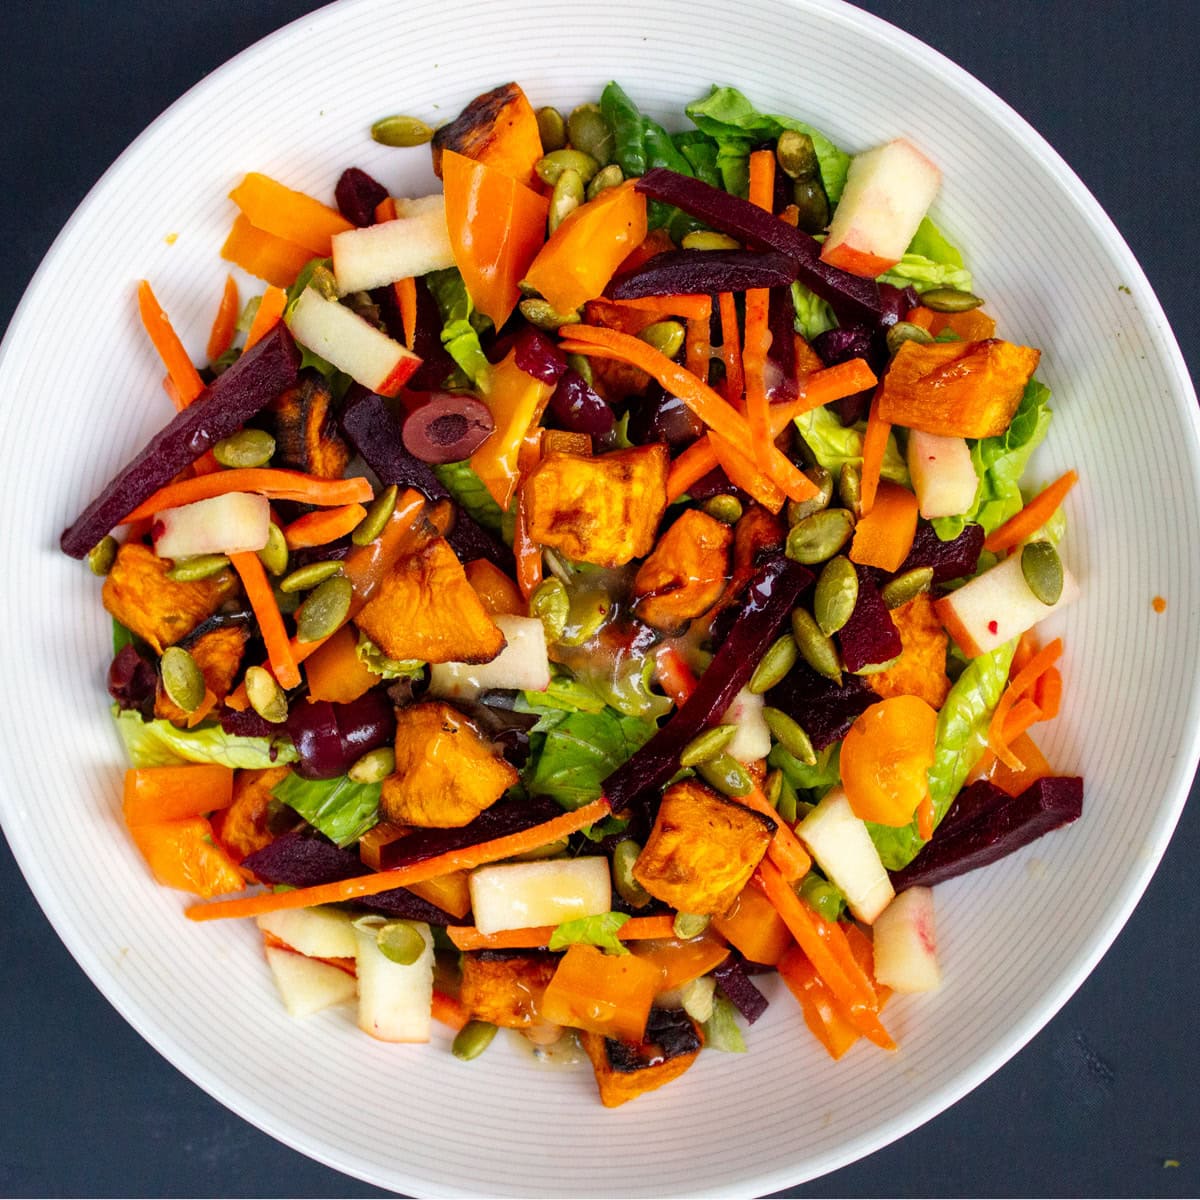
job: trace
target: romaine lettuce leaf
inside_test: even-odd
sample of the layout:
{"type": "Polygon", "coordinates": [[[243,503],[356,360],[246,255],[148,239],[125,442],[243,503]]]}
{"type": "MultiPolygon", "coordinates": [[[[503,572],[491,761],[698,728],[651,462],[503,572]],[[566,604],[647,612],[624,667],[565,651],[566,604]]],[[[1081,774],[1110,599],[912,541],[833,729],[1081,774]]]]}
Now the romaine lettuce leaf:
{"type": "MultiPolygon", "coordinates": [[[[836,474],[845,463],[861,465],[865,421],[853,426],[843,426],[834,413],[826,407],[819,407],[795,419],[796,427],[821,466],[836,474]]],[[[893,433],[888,440],[881,472],[883,478],[909,487],[910,481],[907,466],[893,433]]]]}
{"type": "Polygon", "coordinates": [[[726,997],[718,993],[714,998],[714,1002],[712,1016],[703,1024],[705,1048],[735,1053],[745,1053],[747,1049],[742,1032],[736,1021],[736,1008],[726,997]]]}
{"type": "Polygon", "coordinates": [[[306,780],[291,772],[272,789],[272,796],[291,808],[315,828],[340,847],[350,846],[379,821],[380,783],[356,783],[345,776],[324,780],[306,780]]]}
{"type": "Polygon", "coordinates": [[[920,293],[935,287],[951,287],[970,292],[973,285],[971,273],[966,270],[962,254],[944,235],[931,219],[924,216],[905,254],[897,265],[881,277],[884,281],[902,288],[910,284],[920,293]]]}
{"type": "Polygon", "coordinates": [[[407,678],[417,678],[423,674],[425,664],[419,660],[395,660],[390,658],[364,633],[360,631],[355,650],[356,656],[369,671],[386,679],[407,678]]]}
{"type": "Polygon", "coordinates": [[[479,524],[493,533],[502,534],[505,516],[482,481],[470,465],[469,459],[463,461],[434,465],[433,470],[438,479],[448,490],[455,501],[479,524]]]}
{"type": "Polygon", "coordinates": [[[837,325],[837,321],[829,304],[818,297],[801,282],[797,281],[792,284],[792,295],[795,314],[794,328],[809,341],[837,325]]]}
{"type": "Polygon", "coordinates": [[[769,766],[780,770],[794,789],[815,794],[811,797],[817,801],[828,791],[840,783],[840,765],[839,760],[840,742],[817,756],[817,764],[809,766],[797,759],[780,744],[773,746],[767,760],[769,766]]]}
{"type": "Polygon", "coordinates": [[[455,267],[426,274],[425,281],[438,305],[443,322],[441,340],[447,351],[472,384],[486,392],[491,367],[480,343],[479,334],[491,328],[490,319],[475,311],[461,275],[455,267]]]}
{"type": "Polygon", "coordinates": [[[596,946],[608,953],[619,955],[630,954],[629,950],[619,939],[617,935],[621,927],[630,919],[627,913],[611,912],[573,919],[559,924],[552,934],[547,947],[552,951],[563,949],[572,944],[584,944],[596,946]]]}
{"type": "Polygon", "coordinates": [[[115,705],[113,709],[117,729],[125,745],[131,764],[136,768],[194,763],[213,763],[241,769],[264,769],[297,761],[297,754],[291,740],[283,736],[273,739],[238,736],[226,733],[217,724],[202,724],[193,730],[179,729],[169,721],[160,719],[144,721],[135,710],[120,711],[115,705]]]}
{"type": "Polygon", "coordinates": [[[600,713],[606,706],[605,701],[585,684],[577,680],[562,668],[553,663],[551,669],[552,675],[550,684],[545,691],[521,691],[514,704],[515,711],[537,714],[541,717],[530,733],[545,732],[559,724],[571,712],[600,713]]]}

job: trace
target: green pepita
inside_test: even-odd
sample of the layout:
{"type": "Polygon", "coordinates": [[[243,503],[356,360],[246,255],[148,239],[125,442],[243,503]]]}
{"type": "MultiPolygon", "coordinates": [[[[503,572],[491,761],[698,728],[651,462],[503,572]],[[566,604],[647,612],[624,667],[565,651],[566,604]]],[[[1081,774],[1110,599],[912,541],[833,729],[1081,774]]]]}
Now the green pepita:
{"type": "Polygon", "coordinates": [[[548,106],[537,110],[536,116],[541,143],[544,151],[549,152],[563,148],[566,144],[566,123],[562,115],[556,108],[548,106]]]}
{"type": "Polygon", "coordinates": [[[391,518],[394,511],[398,493],[397,485],[391,485],[376,497],[363,519],[351,534],[351,542],[357,546],[367,546],[381,534],[391,518]]]}
{"type": "Polygon", "coordinates": [[[797,893],[826,922],[836,922],[840,917],[844,904],[844,896],[838,888],[820,875],[810,871],[804,876],[797,893]]]}
{"type": "Polygon", "coordinates": [[[559,640],[565,646],[580,646],[594,637],[612,614],[613,604],[608,594],[601,591],[576,591],[571,599],[570,610],[566,625],[559,640]]]}
{"type": "Polygon", "coordinates": [[[851,537],[854,529],[853,515],[845,509],[834,509],[830,508],[808,516],[792,527],[788,535],[786,545],[786,556],[804,565],[813,565],[824,562],[839,552],[851,537]]]}
{"type": "Polygon", "coordinates": [[[686,328],[682,323],[672,320],[653,322],[639,333],[638,337],[668,358],[674,358],[682,349],[686,336],[686,328]]]}
{"type": "Polygon", "coordinates": [[[839,497],[843,506],[852,513],[856,521],[861,518],[862,514],[861,495],[862,495],[861,469],[857,464],[846,462],[840,467],[838,489],[839,497]]]}
{"type": "Polygon", "coordinates": [[[609,164],[601,169],[586,186],[586,200],[590,201],[594,199],[602,192],[623,182],[624,176],[620,167],[616,164],[609,164]]]}
{"type": "Polygon", "coordinates": [[[830,213],[828,199],[819,179],[796,180],[793,186],[793,202],[798,210],[797,227],[802,231],[811,234],[822,232],[828,224],[830,213]]]}
{"type": "Polygon", "coordinates": [[[567,133],[571,147],[588,155],[599,164],[607,164],[613,156],[614,142],[613,132],[596,103],[584,103],[575,108],[567,119],[567,133]]]}
{"type": "Polygon", "coordinates": [[[559,579],[551,577],[544,580],[534,589],[529,600],[530,615],[539,619],[543,625],[547,642],[554,643],[560,640],[565,630],[570,614],[570,597],[564,584],[559,579]]]}
{"type": "Polygon", "coordinates": [[[218,554],[192,556],[175,560],[172,567],[167,573],[168,578],[177,582],[194,582],[207,579],[218,574],[229,566],[230,560],[226,555],[218,554]]]}
{"type": "Polygon", "coordinates": [[[286,593],[296,593],[309,590],[340,574],[343,568],[341,560],[327,560],[308,564],[290,573],[279,584],[280,590],[286,593]]]}
{"type": "Polygon", "coordinates": [[[178,708],[187,713],[195,712],[204,701],[207,686],[203,674],[190,653],[180,646],[172,646],[163,651],[159,666],[163,687],[168,697],[178,708]]]}
{"type": "Polygon", "coordinates": [[[838,555],[828,561],[823,568],[816,585],[813,598],[813,614],[819,627],[826,636],[831,636],[841,630],[850,618],[857,603],[859,587],[858,576],[854,566],[845,556],[838,555]]]}
{"type": "MultiPolygon", "coordinates": [[[[314,267],[309,276],[307,287],[312,289],[325,299],[338,300],[341,294],[336,278],[330,266],[321,261],[314,267]]],[[[249,303],[254,304],[257,297],[249,303]]]]}
{"type": "Polygon", "coordinates": [[[88,552],[87,561],[90,569],[96,576],[106,576],[111,570],[115,562],[119,547],[115,538],[111,535],[106,535],[88,552]]]}
{"type": "Polygon", "coordinates": [[[394,749],[388,746],[382,746],[368,752],[353,763],[347,773],[352,781],[363,784],[378,783],[394,773],[396,764],[394,749]]]}
{"type": "Polygon", "coordinates": [[[714,230],[694,230],[683,237],[681,244],[682,249],[689,250],[736,250],[742,248],[741,243],[729,235],[714,230]]]}
{"type": "Polygon", "coordinates": [[[809,135],[797,130],[784,130],[779,135],[776,146],[776,157],[780,167],[789,178],[796,180],[815,178],[819,169],[819,164],[812,139],[809,135]]]}
{"type": "Polygon", "coordinates": [[[967,291],[948,287],[930,289],[920,295],[921,304],[934,311],[945,313],[956,313],[970,311],[979,307],[984,303],[982,299],[967,291]]]}
{"type": "Polygon", "coordinates": [[[347,617],[353,594],[351,582],[343,576],[334,576],[327,579],[311,592],[296,614],[298,640],[305,643],[318,641],[330,635],[340,627],[347,617]]]}
{"type": "Polygon", "coordinates": [[[707,499],[701,505],[701,510],[718,521],[731,526],[736,524],[743,514],[743,506],[737,497],[727,494],[718,494],[707,499]]]}
{"type": "Polygon", "coordinates": [[[753,790],[753,781],[742,765],[727,753],[723,753],[712,759],[696,765],[697,772],[710,787],[726,796],[735,797],[745,796],[753,790]]]}
{"type": "Polygon", "coordinates": [[[410,966],[417,962],[425,952],[426,944],[424,937],[412,922],[400,920],[387,922],[376,926],[376,940],[379,950],[389,961],[405,966],[410,966]]]}
{"type": "Polygon", "coordinates": [[[558,312],[546,299],[530,297],[520,301],[518,307],[521,313],[530,324],[545,331],[553,331],[566,324],[578,323],[581,319],[579,312],[573,311],[566,314],[558,312]]]}
{"type": "Polygon", "coordinates": [[[782,710],[768,706],[763,709],[763,716],[773,736],[788,753],[806,765],[814,766],[818,760],[810,739],[804,730],[795,720],[782,710]]]}
{"type": "Polygon", "coordinates": [[[491,1023],[475,1019],[467,1022],[455,1036],[451,1048],[453,1056],[462,1061],[470,1061],[480,1056],[492,1042],[497,1032],[497,1026],[491,1023]]]}
{"type": "Polygon", "coordinates": [[[276,444],[271,434],[264,430],[252,428],[246,428],[216,443],[212,451],[214,457],[222,466],[233,469],[242,469],[262,467],[270,461],[275,452],[276,444]]]}
{"type": "Polygon", "coordinates": [[[287,569],[289,557],[289,552],[284,535],[279,526],[272,522],[269,527],[267,544],[256,553],[265,570],[270,574],[277,577],[283,575],[287,569]]]}
{"type": "Polygon", "coordinates": [[[577,354],[568,354],[566,357],[568,365],[580,375],[590,387],[594,384],[595,380],[590,360],[585,356],[577,354]]]}
{"type": "Polygon", "coordinates": [[[801,655],[812,669],[841,685],[842,669],[837,649],[832,639],[823,633],[812,614],[802,608],[796,608],[792,614],[793,635],[801,655]]]}
{"type": "Polygon", "coordinates": [[[559,175],[553,187],[548,213],[548,230],[552,235],[564,219],[584,203],[585,193],[584,183],[578,171],[572,168],[566,168],[559,175]]]}
{"type": "Polygon", "coordinates": [[[705,932],[711,920],[711,916],[707,914],[699,914],[683,912],[677,912],[673,922],[673,932],[676,938],[687,940],[698,937],[705,932]]]}
{"type": "Polygon", "coordinates": [[[535,171],[540,179],[549,186],[553,187],[564,170],[571,169],[575,170],[586,185],[600,170],[600,164],[589,155],[579,150],[567,149],[558,149],[547,154],[535,164],[535,171]]]}
{"type": "Polygon", "coordinates": [[[288,718],[288,705],[286,696],[271,672],[260,666],[251,666],[246,672],[244,680],[247,698],[255,712],[265,720],[273,724],[282,724],[288,718]]]}
{"type": "Polygon", "coordinates": [[[863,677],[882,673],[891,669],[899,660],[900,656],[898,655],[893,658],[884,662],[878,663],[868,663],[851,673],[863,677]]]}
{"type": "Polygon", "coordinates": [[[633,869],[642,848],[635,840],[626,838],[619,842],[614,849],[612,857],[612,870],[614,886],[623,900],[633,908],[644,908],[652,898],[634,876],[633,869]]]}
{"type": "Polygon", "coordinates": [[[795,641],[790,634],[784,634],[769,647],[755,668],[747,685],[747,689],[753,694],[762,694],[779,684],[785,678],[797,661],[798,651],[795,641]]]}
{"type": "Polygon", "coordinates": [[[1061,596],[1064,582],[1062,562],[1054,546],[1049,541],[1034,541],[1024,546],[1021,553],[1021,567],[1023,576],[1030,590],[1039,601],[1048,607],[1056,604],[1061,596]]]}
{"type": "Polygon", "coordinates": [[[921,344],[928,344],[934,340],[932,335],[921,326],[905,321],[898,321],[890,327],[886,335],[886,343],[889,354],[895,355],[906,341],[911,341],[921,344]]]}
{"type": "Polygon", "coordinates": [[[798,815],[798,797],[795,789],[786,776],[782,775],[779,798],[775,806],[780,817],[790,825],[795,825],[798,815]]]}
{"type": "Polygon", "coordinates": [[[286,615],[291,615],[295,613],[301,602],[301,597],[299,593],[293,592],[284,593],[276,584],[272,589],[275,600],[281,614],[286,615]]]}
{"type": "Polygon", "coordinates": [[[915,598],[919,594],[931,589],[935,570],[931,567],[919,567],[896,576],[881,589],[881,597],[888,609],[895,609],[915,598]]]}
{"type": "Polygon", "coordinates": [[[805,519],[827,508],[831,502],[834,488],[833,477],[829,471],[819,465],[804,469],[804,473],[818,489],[815,495],[803,501],[788,501],[786,514],[789,526],[793,526],[805,519]]]}
{"type": "Polygon", "coordinates": [[[392,115],[376,121],[371,128],[371,136],[377,143],[391,147],[412,147],[428,143],[432,139],[434,131],[430,126],[419,118],[403,115],[392,115]]]}
{"type": "Polygon", "coordinates": [[[763,791],[764,795],[772,807],[777,807],[782,791],[783,775],[781,770],[773,768],[767,775],[763,783],[763,791]]]}
{"type": "Polygon", "coordinates": [[[738,726],[721,724],[704,731],[685,746],[679,757],[680,765],[687,767],[693,767],[712,760],[723,754],[726,748],[736,735],[738,726]]]}

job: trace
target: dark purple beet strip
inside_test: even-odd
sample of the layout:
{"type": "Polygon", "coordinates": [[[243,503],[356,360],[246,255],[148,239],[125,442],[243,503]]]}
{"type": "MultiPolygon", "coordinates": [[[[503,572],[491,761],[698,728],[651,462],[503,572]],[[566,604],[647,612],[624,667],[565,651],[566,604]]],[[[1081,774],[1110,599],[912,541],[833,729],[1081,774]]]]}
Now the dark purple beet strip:
{"type": "Polygon", "coordinates": [[[898,656],[903,648],[900,636],[888,609],[881,596],[869,569],[856,565],[859,584],[857,603],[850,618],[837,636],[846,671],[854,672],[868,666],[886,663],[898,656]]]}
{"type": "Polygon", "coordinates": [[[1044,834],[1076,820],[1082,814],[1083,778],[1062,776],[1038,780],[1017,797],[1002,796],[1000,801],[990,794],[982,793],[984,807],[973,817],[964,817],[947,831],[944,820],[931,840],[908,866],[890,875],[897,893],[913,886],[930,886],[990,864],[1018,850],[1044,834]]]}
{"type": "Polygon", "coordinates": [[[356,167],[349,167],[342,173],[335,188],[335,199],[339,210],[344,217],[359,228],[375,224],[375,209],[388,195],[387,189],[367,173],[356,167]]]}
{"type": "Polygon", "coordinates": [[[280,735],[278,726],[267,721],[249,708],[243,711],[221,708],[219,712],[220,725],[223,731],[234,736],[274,738],[280,735]]]}
{"type": "Polygon", "coordinates": [[[964,828],[989,815],[995,810],[1003,806],[1010,798],[1007,793],[989,781],[981,779],[961,789],[937,827],[938,837],[951,838],[964,828]]]}
{"type": "Polygon", "coordinates": [[[463,919],[456,917],[405,888],[396,888],[354,901],[355,906],[373,913],[400,919],[420,921],[438,926],[463,923],[463,919]]]}
{"type": "Polygon", "coordinates": [[[743,687],[812,576],[808,570],[786,558],[777,557],[762,567],[745,591],[743,605],[735,623],[690,697],[647,743],[604,781],[604,792],[616,813],[637,803],[656,804],[658,790],[678,768],[679,753],[702,731],[721,719],[737,692],[743,687]]]}
{"type": "Polygon", "coordinates": [[[983,526],[969,523],[956,538],[942,541],[931,524],[920,522],[909,554],[898,570],[897,574],[921,567],[932,567],[934,571],[933,583],[941,583],[954,579],[973,575],[977,568],[985,537],[983,526]]]}
{"type": "Polygon", "coordinates": [[[740,955],[731,954],[712,973],[722,991],[729,1000],[734,1005],[749,1024],[753,1024],[765,1011],[769,1003],[767,999],[748,976],[743,968],[740,955]]]}
{"type": "Polygon", "coordinates": [[[717,250],[674,250],[658,254],[633,271],[620,277],[611,287],[610,293],[613,299],[633,299],[659,296],[715,293],[760,288],[786,287],[796,279],[795,259],[775,251],[717,250]]]}
{"type": "Polygon", "coordinates": [[[218,377],[189,407],[179,412],[101,491],[59,539],[62,551],[81,560],[124,517],[222,439],[230,436],[297,380],[301,355],[283,321],[218,377]]]}
{"type": "Polygon", "coordinates": [[[638,179],[637,190],[679,208],[709,225],[757,248],[776,251],[792,260],[799,278],[816,294],[830,303],[841,320],[862,321],[874,326],[883,322],[884,308],[876,281],[855,276],[819,261],[820,246],[814,239],[747,201],[698,180],[664,168],[654,168],[638,179]]]}
{"type": "Polygon", "coordinates": [[[782,377],[780,384],[769,393],[771,400],[793,400],[798,393],[796,374],[795,309],[790,287],[781,287],[770,290],[768,320],[772,338],[768,357],[780,370],[782,377]]]}
{"type": "Polygon", "coordinates": [[[841,686],[815,672],[803,661],[798,661],[779,684],[767,693],[767,703],[789,715],[801,725],[817,752],[842,739],[857,717],[880,698],[862,677],[844,674],[841,686]]]}

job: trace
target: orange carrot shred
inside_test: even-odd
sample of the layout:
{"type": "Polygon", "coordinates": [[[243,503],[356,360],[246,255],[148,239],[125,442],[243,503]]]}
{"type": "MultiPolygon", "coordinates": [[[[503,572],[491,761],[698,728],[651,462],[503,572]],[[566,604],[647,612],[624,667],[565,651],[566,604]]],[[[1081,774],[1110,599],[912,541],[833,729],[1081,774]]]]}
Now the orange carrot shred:
{"type": "Polygon", "coordinates": [[[657,317],[681,317],[687,320],[711,318],[711,297],[704,294],[679,293],[669,295],[610,300],[605,301],[618,309],[626,309],[641,313],[652,314],[657,317]]]}
{"type": "Polygon", "coordinates": [[[865,434],[863,439],[861,477],[861,490],[860,503],[863,516],[869,514],[874,504],[879,484],[884,457],[891,428],[891,424],[879,418],[879,391],[877,391],[871,401],[865,434]]]}
{"type": "Polygon", "coordinates": [[[1013,548],[1044,525],[1061,504],[1078,479],[1077,471],[1069,470],[1032,499],[1021,511],[994,531],[985,539],[984,548],[993,553],[1000,553],[1013,548]]]}
{"type": "Polygon", "coordinates": [[[165,367],[178,395],[177,402],[181,408],[187,408],[205,389],[204,383],[170,323],[168,316],[159,304],[147,280],[141,280],[138,286],[138,306],[142,323],[165,367]]]}
{"type": "Polygon", "coordinates": [[[216,360],[231,347],[236,331],[236,326],[239,313],[239,292],[237,283],[233,276],[229,275],[226,280],[221,298],[210,333],[206,349],[207,356],[210,363],[216,360]]]}
{"type": "Polygon", "coordinates": [[[756,784],[748,794],[736,798],[738,802],[772,819],[776,824],[776,830],[768,847],[768,856],[785,880],[791,883],[804,877],[812,865],[812,860],[792,829],[779,815],[760,788],[756,784]]]}
{"type": "Polygon", "coordinates": [[[706,382],[709,375],[709,364],[712,356],[711,337],[711,298],[705,296],[705,310],[702,315],[688,318],[685,348],[685,364],[688,370],[706,382]]]}
{"type": "MultiPolygon", "coordinates": [[[[524,927],[487,934],[481,933],[476,926],[451,926],[446,927],[447,936],[458,950],[463,951],[539,948],[547,945],[557,926],[524,927]]],[[[621,926],[616,935],[622,942],[674,937],[673,918],[669,913],[656,916],[630,919],[621,926]]]]}
{"type": "Polygon", "coordinates": [[[1057,638],[1035,654],[1010,682],[1001,697],[990,721],[988,731],[988,746],[1000,761],[1014,770],[1023,770],[1023,765],[1009,747],[1005,736],[1006,722],[1016,702],[1032,690],[1040,677],[1057,662],[1063,651],[1062,638],[1057,638]]]}
{"type": "Polygon", "coordinates": [[[469,1020],[469,1015],[460,1001],[435,988],[433,992],[431,1014],[436,1021],[447,1026],[456,1032],[462,1029],[469,1020]]]}
{"type": "MultiPolygon", "coordinates": [[[[769,289],[755,288],[745,292],[745,330],[743,350],[747,412],[751,426],[753,456],[761,469],[771,470],[773,443],[770,434],[769,403],[765,381],[767,358],[773,340],[769,325],[769,289]]],[[[768,149],[752,152],[749,159],[749,201],[770,213],[773,209],[775,154],[768,149]]]]}
{"type": "Polygon", "coordinates": [[[656,677],[663,690],[672,700],[677,707],[683,706],[698,682],[695,676],[679,652],[668,643],[662,643],[655,652],[656,670],[656,677]]]}
{"type": "Polygon", "coordinates": [[[281,288],[271,285],[264,292],[246,338],[245,348],[247,351],[266,335],[281,319],[287,304],[287,293],[281,288]]]}
{"type": "Polygon", "coordinates": [[[286,544],[291,550],[325,545],[351,533],[366,515],[367,511],[361,504],[353,503],[322,510],[303,515],[285,527],[283,531],[286,544]]]}
{"type": "Polygon", "coordinates": [[[254,552],[230,554],[230,559],[241,580],[264,641],[272,671],[281,687],[288,689],[298,686],[301,680],[300,673],[292,655],[287,634],[279,608],[262,564],[254,552]]]}

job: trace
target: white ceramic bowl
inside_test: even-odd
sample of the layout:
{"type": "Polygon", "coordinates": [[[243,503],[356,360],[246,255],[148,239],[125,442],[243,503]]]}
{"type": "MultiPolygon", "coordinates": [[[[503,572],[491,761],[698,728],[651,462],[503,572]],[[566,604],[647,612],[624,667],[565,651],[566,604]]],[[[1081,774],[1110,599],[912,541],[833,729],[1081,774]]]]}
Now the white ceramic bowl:
{"type": "Polygon", "coordinates": [[[813,1177],[869,1153],[941,1111],[1003,1063],[1052,1016],[1104,952],[1141,894],[1172,830],[1197,761],[1197,563],[1186,531],[1200,527],[1198,430],[1191,384],[1157,302],[1121,239],[1069,169],[1016,115],[958,68],[896,29],[831,0],[746,0],[736,14],[710,0],[576,4],[348,0],[279,32],[204,81],[144,134],[95,188],[49,254],[13,322],[0,359],[0,395],[25,397],[37,420],[8,403],[0,409],[4,551],[0,660],[22,687],[0,698],[8,754],[0,761],[5,832],[40,903],[81,965],[121,1013],[176,1066],[242,1116],[303,1152],[362,1179],[413,1193],[671,1195],[763,1192],[813,1177]],[[216,254],[232,215],[224,195],[245,170],[258,169],[325,196],[344,165],[362,165],[400,194],[432,185],[426,152],[384,151],[365,134],[373,118],[400,110],[440,121],[477,93],[512,77],[539,103],[574,104],[615,76],[645,110],[669,123],[715,80],[741,86],[762,109],[799,114],[852,151],[904,133],[941,164],[946,178],[935,216],[962,246],[1005,335],[1040,346],[1057,416],[1033,474],[1046,479],[1072,465],[1083,478],[1071,499],[1068,556],[1085,596],[1065,617],[1067,702],[1043,748],[1059,769],[1087,775],[1085,818],[993,868],[938,888],[945,988],[888,1008],[902,1050],[892,1057],[863,1044],[835,1065],[815,1046],[785,992],[750,1033],[748,1056],[704,1055],[684,1080],[616,1112],[599,1108],[589,1070],[546,1071],[502,1043],[469,1067],[450,1058],[443,1038],[428,1048],[383,1047],[358,1033],[345,1010],[294,1023],[281,1011],[249,924],[187,925],[181,897],[155,887],[119,825],[119,782],[123,763],[100,684],[109,638],[94,579],[56,551],[58,533],[93,493],[170,414],[131,302],[136,279],[148,277],[197,358],[224,271],[216,254]],[[1177,523],[1163,527],[1152,490],[1129,491],[1124,479],[1171,479],[1177,523]],[[294,87],[302,61],[322,62],[306,91],[294,87]],[[820,1096],[818,1117],[799,1122],[798,1103],[820,1096]],[[48,760],[44,730],[71,732],[48,760]],[[1164,615],[1150,609],[1154,594],[1170,597],[1164,615]]]}

